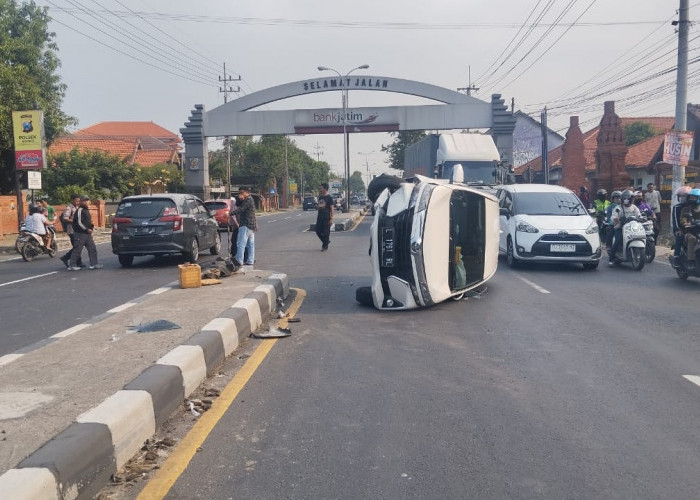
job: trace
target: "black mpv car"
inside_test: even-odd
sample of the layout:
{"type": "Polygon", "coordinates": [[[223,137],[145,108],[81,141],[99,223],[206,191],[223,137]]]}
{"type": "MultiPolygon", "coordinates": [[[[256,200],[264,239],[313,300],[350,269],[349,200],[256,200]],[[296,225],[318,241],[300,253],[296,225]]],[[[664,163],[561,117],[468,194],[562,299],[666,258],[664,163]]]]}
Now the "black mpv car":
{"type": "Polygon", "coordinates": [[[135,256],[172,254],[181,253],[191,262],[197,262],[200,248],[209,249],[212,255],[218,254],[221,248],[217,222],[214,217],[214,211],[209,211],[202,201],[192,194],[163,194],[130,196],[122,199],[113,218],[111,239],[113,253],[117,255],[121,265],[127,267],[131,265],[135,256]]]}

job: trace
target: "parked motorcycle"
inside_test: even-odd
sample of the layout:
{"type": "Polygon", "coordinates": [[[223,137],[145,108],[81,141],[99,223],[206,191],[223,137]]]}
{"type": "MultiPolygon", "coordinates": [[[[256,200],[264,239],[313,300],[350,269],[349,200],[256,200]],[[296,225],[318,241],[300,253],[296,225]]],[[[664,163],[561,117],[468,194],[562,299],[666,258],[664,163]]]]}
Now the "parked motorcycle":
{"type": "Polygon", "coordinates": [[[617,254],[613,256],[609,253],[610,258],[618,262],[629,262],[634,270],[640,271],[644,266],[646,261],[645,255],[646,243],[647,238],[645,229],[641,222],[635,217],[627,217],[622,228],[622,244],[617,254]]]}
{"type": "Polygon", "coordinates": [[[26,240],[22,246],[20,252],[24,261],[30,262],[35,258],[40,255],[46,254],[53,258],[57,253],[58,249],[55,236],[55,232],[52,227],[47,229],[52,232],[52,241],[50,247],[47,248],[44,243],[42,236],[32,233],[27,233],[28,235],[26,240]]]}

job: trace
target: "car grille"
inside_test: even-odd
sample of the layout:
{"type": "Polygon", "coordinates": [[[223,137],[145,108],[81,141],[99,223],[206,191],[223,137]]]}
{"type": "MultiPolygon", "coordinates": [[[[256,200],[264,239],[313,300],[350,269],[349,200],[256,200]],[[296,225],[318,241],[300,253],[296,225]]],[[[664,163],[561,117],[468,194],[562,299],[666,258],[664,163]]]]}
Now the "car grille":
{"type": "Polygon", "coordinates": [[[532,247],[530,255],[535,256],[554,256],[559,257],[582,256],[592,255],[593,251],[589,242],[583,236],[574,234],[558,235],[560,234],[546,234],[541,237],[532,247]],[[551,252],[551,244],[567,244],[575,244],[576,248],[575,252],[551,252]]]}

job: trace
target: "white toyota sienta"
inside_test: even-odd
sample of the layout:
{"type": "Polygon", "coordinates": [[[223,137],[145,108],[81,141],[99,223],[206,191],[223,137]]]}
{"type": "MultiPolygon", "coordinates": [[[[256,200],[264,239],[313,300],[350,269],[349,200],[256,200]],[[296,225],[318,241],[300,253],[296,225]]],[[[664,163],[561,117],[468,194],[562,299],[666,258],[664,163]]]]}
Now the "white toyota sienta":
{"type": "Polygon", "coordinates": [[[596,269],[601,257],[601,244],[596,222],[575,194],[565,187],[542,184],[514,184],[500,187],[497,192],[500,220],[499,253],[505,255],[508,265],[515,268],[520,262],[562,262],[581,263],[585,269],[596,269]]]}

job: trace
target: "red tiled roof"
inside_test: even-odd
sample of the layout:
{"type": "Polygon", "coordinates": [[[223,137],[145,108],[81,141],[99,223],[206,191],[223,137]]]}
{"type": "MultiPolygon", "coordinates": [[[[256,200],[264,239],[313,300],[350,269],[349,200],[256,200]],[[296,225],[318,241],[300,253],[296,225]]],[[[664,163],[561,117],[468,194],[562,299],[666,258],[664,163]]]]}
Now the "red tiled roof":
{"type": "MultiPolygon", "coordinates": [[[[584,150],[587,171],[595,170],[596,166],[595,159],[595,153],[597,149],[597,138],[600,127],[598,126],[583,134],[584,150]]],[[[621,117],[621,125],[623,128],[627,125],[636,122],[643,122],[651,124],[658,132],[664,132],[673,127],[675,120],[673,117],[621,117]]],[[[534,172],[541,171],[542,167],[542,160],[540,156],[514,169],[516,174],[522,174],[528,167],[534,172]]],[[[550,166],[561,166],[562,151],[563,145],[562,145],[548,152],[548,162],[550,166]]],[[[647,158],[645,163],[641,155],[648,151],[641,149],[635,154],[635,163],[630,162],[629,151],[628,154],[626,164],[634,164],[645,165],[649,163],[656,152],[655,149],[647,158]]],[[[663,142],[663,133],[660,138],[663,142]]]]}
{"type": "Polygon", "coordinates": [[[663,145],[665,138],[665,134],[660,134],[629,147],[625,162],[626,166],[648,166],[654,156],[663,145]]]}
{"type": "Polygon", "coordinates": [[[169,150],[158,150],[146,151],[140,150],[136,152],[134,163],[146,167],[165,163],[180,164],[180,159],[176,150],[171,149],[169,150]]]}
{"type": "Polygon", "coordinates": [[[152,136],[161,139],[165,139],[172,141],[180,142],[179,136],[160,126],[152,122],[125,122],[109,121],[107,122],[101,122],[77,131],[76,134],[98,135],[105,136],[130,136],[128,137],[152,136]]]}
{"type": "Polygon", "coordinates": [[[84,150],[94,150],[104,152],[124,158],[127,157],[132,157],[138,146],[138,138],[127,139],[113,138],[107,138],[96,136],[78,136],[73,134],[61,136],[54,141],[49,148],[49,154],[55,154],[72,151],[73,149],[84,150]]]}

